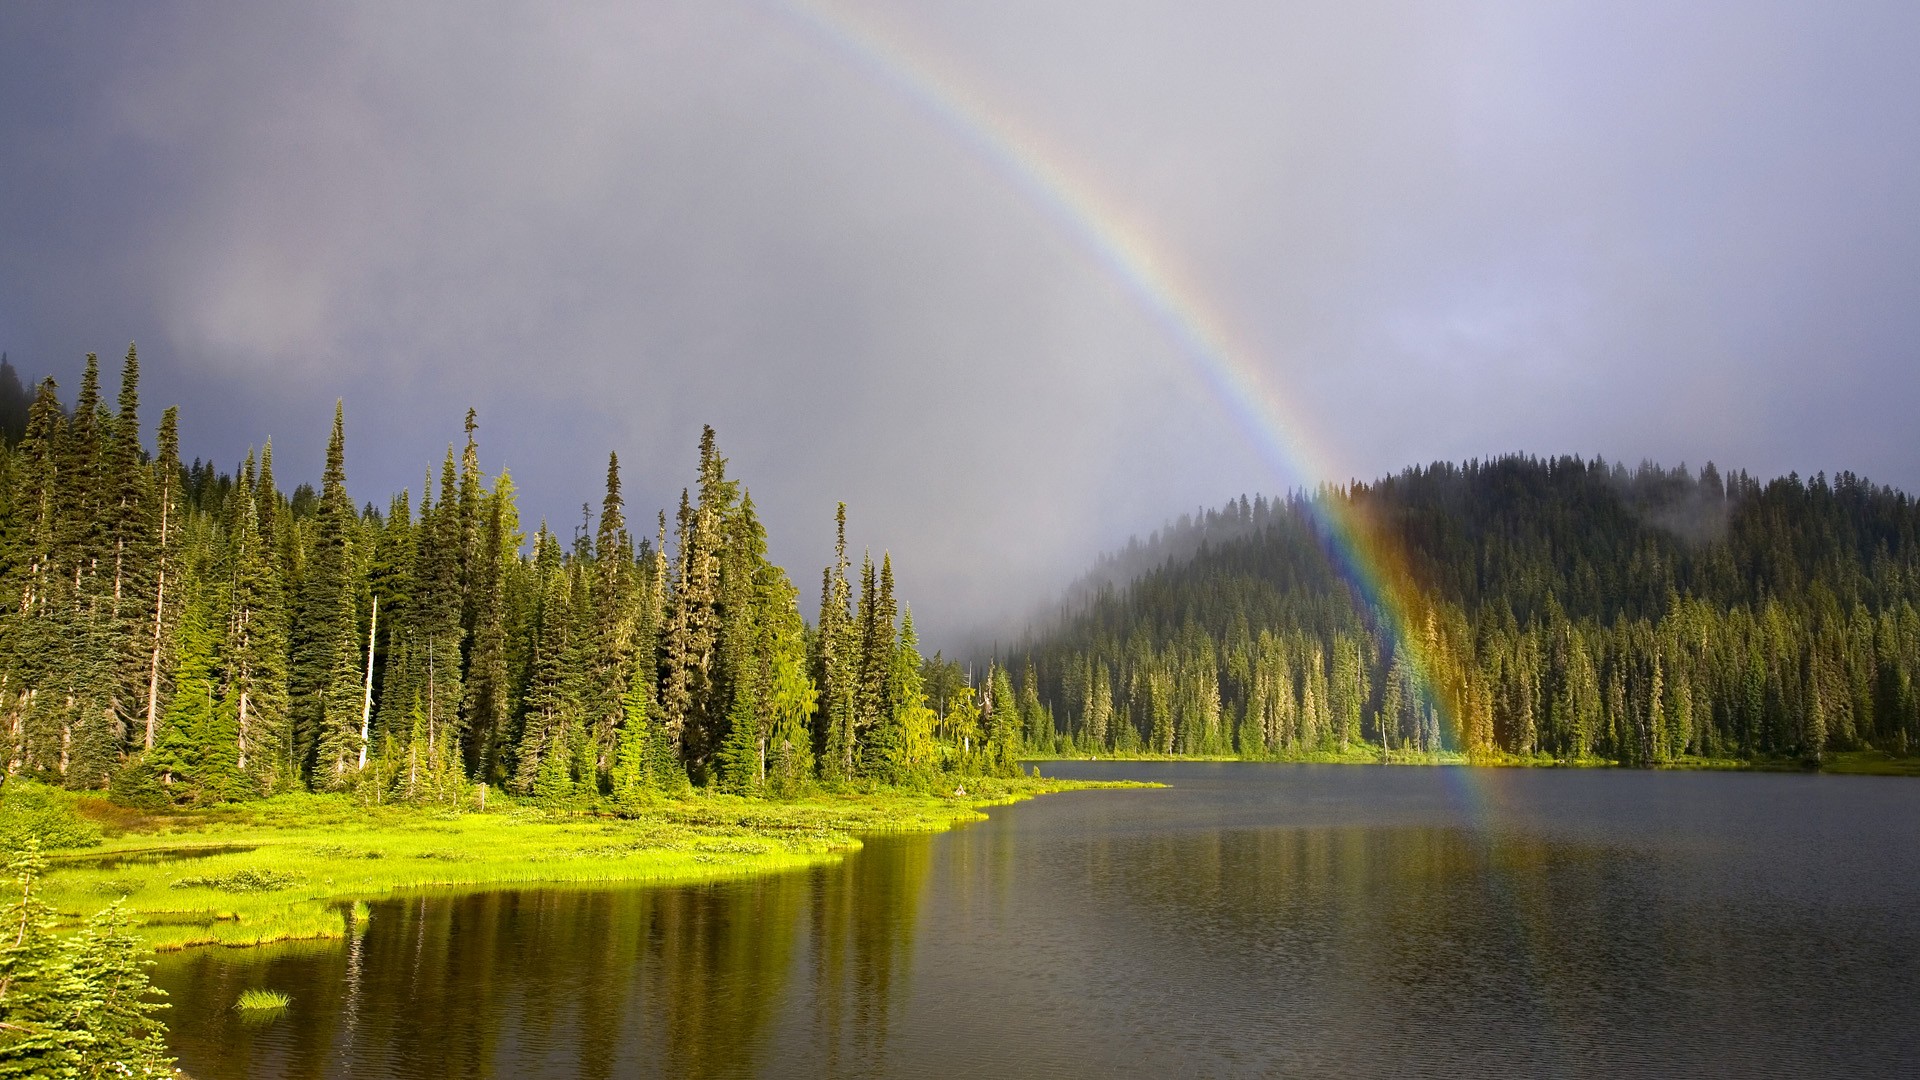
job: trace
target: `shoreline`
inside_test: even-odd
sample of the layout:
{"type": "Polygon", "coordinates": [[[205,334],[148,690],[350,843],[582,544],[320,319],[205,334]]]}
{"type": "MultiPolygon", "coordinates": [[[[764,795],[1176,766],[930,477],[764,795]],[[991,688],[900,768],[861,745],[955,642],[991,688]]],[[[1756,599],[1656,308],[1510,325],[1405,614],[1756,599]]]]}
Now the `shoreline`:
{"type": "Polygon", "coordinates": [[[120,898],[136,918],[142,939],[157,952],[211,945],[249,947],[294,940],[344,938],[352,932],[357,904],[416,890],[468,892],[535,886],[683,885],[736,879],[823,865],[860,849],[862,835],[939,832],[986,818],[985,809],[1061,791],[1158,785],[1028,778],[986,781],[975,794],[944,796],[897,793],[820,794],[785,802],[704,793],[625,818],[514,805],[481,811],[409,806],[363,806],[343,796],[289,795],[247,804],[130,821],[103,800],[80,800],[83,814],[124,820],[102,845],[51,853],[42,893],[65,921],[84,918],[120,898]]]}
{"type": "Polygon", "coordinates": [[[1275,758],[1247,758],[1236,755],[1196,755],[1140,753],[1023,755],[1019,760],[1026,765],[1060,762],[1100,762],[1304,764],[1424,766],[1457,766],[1528,769],[1622,769],[1652,771],[1728,771],[1920,777],[1920,756],[1896,757],[1876,750],[1833,752],[1816,766],[1797,758],[1712,758],[1686,757],[1643,766],[1623,764],[1610,758],[1561,759],[1545,756],[1523,757],[1508,755],[1475,757],[1459,752],[1382,751],[1371,748],[1364,750],[1322,752],[1275,758]]]}

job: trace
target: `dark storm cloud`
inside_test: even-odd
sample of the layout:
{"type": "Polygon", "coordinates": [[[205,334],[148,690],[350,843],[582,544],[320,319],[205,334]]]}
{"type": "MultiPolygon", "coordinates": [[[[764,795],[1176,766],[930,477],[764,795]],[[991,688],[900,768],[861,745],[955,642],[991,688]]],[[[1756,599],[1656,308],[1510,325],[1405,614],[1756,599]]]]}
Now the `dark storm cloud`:
{"type": "Polygon", "coordinates": [[[570,527],[616,448],[640,515],[677,498],[702,421],[715,424],[804,591],[826,557],[834,499],[851,503],[856,543],[893,549],[926,628],[944,641],[1058,586],[1092,551],[1200,502],[1437,459],[1522,449],[1804,471],[1845,468],[1920,487],[1920,444],[1906,435],[1920,388],[1920,82],[1910,69],[1920,18],[1907,4],[853,4],[830,9],[1010,115],[1129,215],[1239,336],[1313,429],[1289,433],[1336,473],[1306,477],[1263,459],[1106,271],[928,109],[780,6],[704,3],[545,7],[395,5],[6,7],[0,28],[0,343],[30,376],[51,369],[70,385],[81,353],[141,341],[151,402],[184,401],[189,451],[230,461],[270,434],[288,477],[315,475],[332,397],[347,397],[351,486],[362,499],[413,485],[478,406],[486,466],[514,470],[526,515],[570,527]]]}

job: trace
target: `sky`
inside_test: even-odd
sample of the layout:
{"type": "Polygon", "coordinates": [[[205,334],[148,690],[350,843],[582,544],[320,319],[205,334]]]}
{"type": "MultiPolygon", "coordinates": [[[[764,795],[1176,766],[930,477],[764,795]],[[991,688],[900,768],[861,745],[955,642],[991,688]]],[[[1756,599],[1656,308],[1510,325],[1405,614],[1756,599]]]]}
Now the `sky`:
{"type": "Polygon", "coordinates": [[[8,4],[0,7],[0,346],[26,379],[52,373],[69,393],[90,350],[111,370],[137,340],[147,417],[181,404],[184,452],[229,466],[270,436],[281,481],[317,480],[334,399],[345,400],[349,489],[362,502],[419,485],[476,407],[483,467],[512,472],[529,529],[545,516],[568,536],[618,452],[631,515],[648,521],[690,482],[702,423],[750,489],[808,613],[842,499],[854,548],[889,551],[930,646],[1013,631],[1094,558],[1180,513],[1229,498],[1515,451],[1741,467],[1759,475],[1845,471],[1920,490],[1920,20],[1912,2],[1301,3],[1120,0],[762,3],[631,1],[605,4],[8,4]]]}

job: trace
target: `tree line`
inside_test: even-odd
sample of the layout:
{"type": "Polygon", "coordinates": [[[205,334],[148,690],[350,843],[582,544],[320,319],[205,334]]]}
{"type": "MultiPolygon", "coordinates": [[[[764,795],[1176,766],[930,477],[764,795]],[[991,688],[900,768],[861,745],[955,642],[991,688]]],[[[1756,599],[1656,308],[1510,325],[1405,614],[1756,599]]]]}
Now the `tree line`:
{"type": "Polygon", "coordinates": [[[371,801],[484,798],[483,785],[549,801],[630,807],[697,787],[785,796],[816,784],[928,786],[945,773],[1014,771],[1014,711],[983,701],[938,715],[928,704],[912,616],[897,600],[891,557],[850,562],[842,504],[834,563],[824,569],[818,618],[807,626],[791,579],[768,560],[765,527],[707,427],[699,444],[696,480],[648,537],[629,526],[618,457],[609,455],[602,503],[569,540],[543,524],[526,540],[510,475],[481,472],[474,412],[416,502],[409,491],[359,508],[347,495],[344,408],[336,406],[320,486],[278,487],[270,441],[229,471],[180,459],[178,408],[164,411],[151,452],[141,441],[138,353],[129,347],[114,408],[102,396],[98,360],[91,355],[70,409],[50,377],[37,385],[17,438],[0,443],[0,724],[6,735],[7,773],[76,789],[107,789],[129,803],[196,805],[304,789],[354,792],[371,801]]]}
{"type": "Polygon", "coordinates": [[[1361,753],[1465,753],[1469,758],[1536,762],[1605,760],[1642,767],[1690,758],[1819,760],[1830,752],[1873,749],[1906,756],[1920,741],[1920,508],[1910,496],[1847,473],[1759,481],[1747,474],[1590,461],[1512,456],[1407,470],[1384,480],[1230,503],[1188,516],[1096,567],[1041,629],[1004,652],[1022,660],[1019,707],[1030,747],[1070,753],[1147,752],[1273,759],[1361,753]]]}

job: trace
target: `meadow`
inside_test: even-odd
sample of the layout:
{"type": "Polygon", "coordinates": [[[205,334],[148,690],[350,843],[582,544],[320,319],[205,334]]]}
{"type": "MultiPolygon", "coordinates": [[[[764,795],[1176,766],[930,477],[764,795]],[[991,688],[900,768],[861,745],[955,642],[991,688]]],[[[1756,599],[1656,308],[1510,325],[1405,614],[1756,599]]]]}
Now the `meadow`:
{"type": "Polygon", "coordinates": [[[788,802],[699,792],[628,817],[495,799],[484,811],[397,805],[367,806],[347,795],[288,794],[265,800],[178,813],[152,814],[129,810],[98,797],[39,791],[67,803],[83,825],[97,828],[98,843],[53,852],[42,894],[64,920],[80,920],[118,899],[136,916],[143,939],[162,951],[198,945],[251,946],[275,941],[344,937],[368,901],[402,891],[625,883],[685,884],[795,869],[843,857],[860,846],[860,834],[936,831],[984,817],[983,808],[1045,793],[1099,785],[1027,776],[1014,779],[968,778],[972,790],[940,795],[879,791],[813,795],[788,802]]]}

